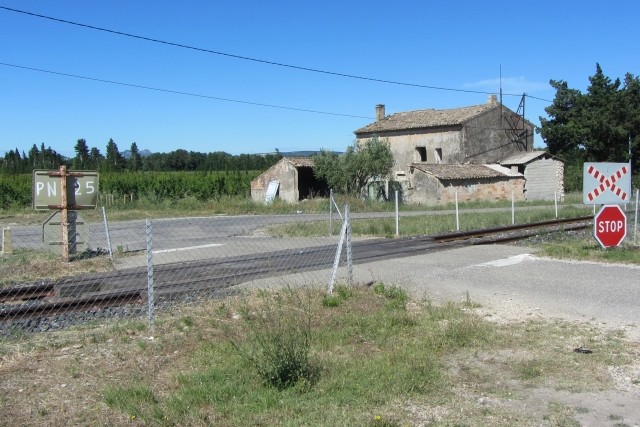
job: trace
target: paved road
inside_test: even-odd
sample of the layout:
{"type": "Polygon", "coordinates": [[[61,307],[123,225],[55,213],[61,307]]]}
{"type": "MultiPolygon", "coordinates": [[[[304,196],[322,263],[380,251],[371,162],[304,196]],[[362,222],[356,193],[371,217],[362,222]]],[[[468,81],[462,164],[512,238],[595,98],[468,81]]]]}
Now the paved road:
{"type": "MultiPolygon", "coordinates": [[[[155,250],[165,250],[203,246],[219,243],[226,243],[228,238],[250,235],[256,230],[270,225],[295,222],[328,221],[328,214],[306,214],[302,210],[300,214],[278,215],[257,215],[196,217],[156,219],[152,220],[155,250]]],[[[80,240],[87,241],[91,249],[108,249],[110,240],[112,250],[129,251],[140,251],[146,248],[146,231],[145,220],[109,222],[109,240],[103,223],[91,223],[87,225],[88,238],[82,235],[80,240]]],[[[11,225],[14,248],[24,247],[38,249],[43,247],[42,236],[43,226],[23,226],[11,225]]],[[[431,210],[429,211],[403,211],[399,213],[400,217],[427,215],[456,215],[454,210],[431,210]]],[[[377,213],[356,213],[351,215],[353,219],[376,218],[395,218],[395,212],[379,212],[377,213]]],[[[501,212],[510,211],[510,208],[486,208],[482,209],[474,209],[473,212],[501,212]]],[[[334,210],[333,223],[334,234],[339,232],[340,218],[334,210]]],[[[553,210],[553,206],[533,206],[525,209],[542,209],[553,210]]],[[[459,213],[469,213],[470,209],[459,213]]]]}

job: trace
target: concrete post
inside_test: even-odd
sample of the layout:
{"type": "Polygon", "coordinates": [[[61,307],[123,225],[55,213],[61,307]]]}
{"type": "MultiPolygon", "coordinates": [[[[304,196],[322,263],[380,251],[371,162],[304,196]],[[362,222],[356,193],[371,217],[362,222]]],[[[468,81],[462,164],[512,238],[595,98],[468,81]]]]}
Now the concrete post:
{"type": "Polygon", "coordinates": [[[11,254],[12,252],[12,244],[11,231],[10,227],[4,227],[2,231],[2,254],[11,254]]]}

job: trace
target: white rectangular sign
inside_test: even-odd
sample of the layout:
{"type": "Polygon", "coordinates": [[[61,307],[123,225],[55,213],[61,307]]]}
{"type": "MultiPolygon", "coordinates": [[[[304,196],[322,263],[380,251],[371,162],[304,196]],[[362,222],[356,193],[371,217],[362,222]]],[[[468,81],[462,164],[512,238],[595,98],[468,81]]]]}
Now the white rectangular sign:
{"type": "Polygon", "coordinates": [[[585,162],[583,169],[583,204],[612,204],[629,203],[632,196],[631,191],[631,170],[630,163],[614,163],[592,162],[585,162]]]}

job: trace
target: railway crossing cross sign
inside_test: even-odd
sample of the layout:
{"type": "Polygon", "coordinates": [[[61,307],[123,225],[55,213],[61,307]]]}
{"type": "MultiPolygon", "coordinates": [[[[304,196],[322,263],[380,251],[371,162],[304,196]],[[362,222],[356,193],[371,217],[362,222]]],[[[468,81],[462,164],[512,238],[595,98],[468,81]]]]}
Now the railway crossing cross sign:
{"type": "Polygon", "coordinates": [[[594,236],[603,248],[619,246],[626,236],[627,228],[627,219],[625,214],[618,205],[604,205],[596,215],[594,221],[594,236]]]}
{"type": "Polygon", "coordinates": [[[631,196],[631,168],[629,163],[607,163],[585,162],[583,170],[583,204],[608,204],[629,203],[631,196]]]}

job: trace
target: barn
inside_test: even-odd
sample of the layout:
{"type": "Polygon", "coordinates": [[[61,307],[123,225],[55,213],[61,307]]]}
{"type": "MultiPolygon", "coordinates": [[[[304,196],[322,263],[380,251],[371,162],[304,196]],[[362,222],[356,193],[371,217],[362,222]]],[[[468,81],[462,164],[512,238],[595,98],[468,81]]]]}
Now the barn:
{"type": "Polygon", "coordinates": [[[313,159],[306,157],[283,157],[274,165],[251,182],[251,196],[254,201],[264,202],[276,197],[286,202],[293,203],[306,199],[318,196],[327,196],[329,192],[328,186],[326,182],[315,177],[313,173],[313,159]]]}

